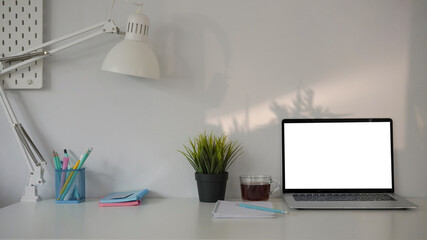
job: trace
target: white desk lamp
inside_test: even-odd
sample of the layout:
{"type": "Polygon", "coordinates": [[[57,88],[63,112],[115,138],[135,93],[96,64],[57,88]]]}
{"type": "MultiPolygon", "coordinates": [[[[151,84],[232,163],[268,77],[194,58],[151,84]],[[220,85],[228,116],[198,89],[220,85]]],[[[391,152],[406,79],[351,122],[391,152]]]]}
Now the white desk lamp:
{"type": "MultiPolygon", "coordinates": [[[[102,65],[102,69],[108,71],[146,78],[159,79],[159,65],[155,54],[146,42],[148,37],[149,23],[148,17],[142,14],[142,4],[134,4],[140,7],[136,13],[129,16],[124,40],[119,43],[109,52],[102,65]]],[[[113,0],[108,20],[53,40],[14,55],[0,59],[0,76],[9,72],[46,57],[77,44],[93,38],[99,35],[106,33],[123,34],[110,18],[115,1],[113,0]],[[65,43],[61,46],[46,51],[44,48],[72,38],[78,38],[73,41],[65,43]],[[15,62],[22,61],[4,69],[4,63],[15,62]]],[[[19,146],[26,160],[26,163],[29,170],[29,176],[26,184],[25,189],[20,201],[35,201],[39,200],[39,196],[37,192],[37,186],[45,183],[43,176],[46,163],[42,156],[20,122],[18,120],[4,91],[2,84],[0,84],[0,91],[2,106],[14,133],[19,146]]]]}

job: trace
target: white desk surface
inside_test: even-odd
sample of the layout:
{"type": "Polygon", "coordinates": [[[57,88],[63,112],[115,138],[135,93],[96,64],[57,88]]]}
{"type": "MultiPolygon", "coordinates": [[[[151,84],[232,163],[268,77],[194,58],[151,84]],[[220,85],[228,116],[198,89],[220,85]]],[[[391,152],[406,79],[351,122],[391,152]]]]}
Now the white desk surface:
{"type": "MultiPolygon", "coordinates": [[[[409,199],[420,206],[415,210],[291,210],[288,215],[278,215],[272,219],[214,219],[210,216],[215,203],[201,203],[196,199],[158,199],[146,198],[141,206],[125,207],[98,207],[98,200],[88,200],[79,204],[57,204],[52,200],[46,200],[35,203],[17,203],[0,209],[0,238],[36,238],[40,239],[53,238],[72,238],[123,239],[127,238],[140,239],[251,239],[380,239],[427,239],[427,199],[409,199]]],[[[282,199],[272,199],[274,207],[288,209],[282,199]]]]}

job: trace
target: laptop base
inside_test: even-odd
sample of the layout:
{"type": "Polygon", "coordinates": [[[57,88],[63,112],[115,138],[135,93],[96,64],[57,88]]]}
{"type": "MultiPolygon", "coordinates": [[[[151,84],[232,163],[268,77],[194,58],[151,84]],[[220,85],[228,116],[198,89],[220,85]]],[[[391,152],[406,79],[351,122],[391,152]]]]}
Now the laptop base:
{"type": "Polygon", "coordinates": [[[397,201],[295,201],[293,193],[285,193],[283,196],[284,199],[289,208],[296,209],[358,209],[390,209],[388,210],[397,209],[407,209],[418,208],[418,206],[411,202],[396,194],[389,193],[390,196],[397,201]]]}

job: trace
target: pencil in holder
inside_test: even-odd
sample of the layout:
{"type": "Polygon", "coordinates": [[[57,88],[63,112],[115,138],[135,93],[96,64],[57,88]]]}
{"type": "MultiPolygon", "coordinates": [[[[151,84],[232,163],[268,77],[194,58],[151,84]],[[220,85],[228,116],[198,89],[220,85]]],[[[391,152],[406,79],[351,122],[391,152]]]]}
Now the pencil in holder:
{"type": "Polygon", "coordinates": [[[55,169],[55,193],[56,203],[79,203],[85,200],[85,168],[79,169],[55,169]]]}

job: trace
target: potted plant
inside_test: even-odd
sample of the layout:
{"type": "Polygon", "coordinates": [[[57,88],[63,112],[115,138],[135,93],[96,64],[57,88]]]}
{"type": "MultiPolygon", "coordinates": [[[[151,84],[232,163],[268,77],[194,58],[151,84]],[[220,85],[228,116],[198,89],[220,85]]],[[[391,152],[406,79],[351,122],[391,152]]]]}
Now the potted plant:
{"type": "Polygon", "coordinates": [[[183,154],[195,170],[195,177],[197,184],[199,196],[199,200],[202,202],[215,202],[218,200],[224,200],[227,180],[228,178],[228,169],[232,164],[242,153],[242,146],[236,141],[229,140],[225,134],[218,136],[211,133],[207,135],[206,131],[191,139],[189,139],[190,146],[184,145],[184,151],[179,150],[179,152],[183,154]]]}

